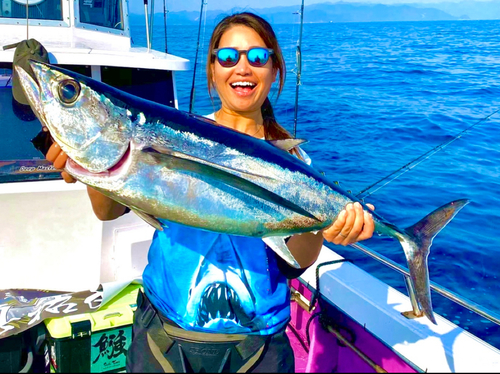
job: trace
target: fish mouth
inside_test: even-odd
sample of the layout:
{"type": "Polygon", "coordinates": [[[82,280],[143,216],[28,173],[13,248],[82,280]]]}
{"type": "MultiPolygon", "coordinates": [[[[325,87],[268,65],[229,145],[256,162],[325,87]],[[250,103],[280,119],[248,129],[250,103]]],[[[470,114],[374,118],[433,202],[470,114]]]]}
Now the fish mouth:
{"type": "MultiPolygon", "coordinates": [[[[44,126],[51,130],[51,126],[47,120],[43,109],[43,105],[41,97],[42,88],[39,82],[43,79],[40,64],[35,61],[30,61],[30,65],[37,79],[35,79],[24,69],[22,67],[15,65],[14,68],[21,79],[19,81],[27,99],[33,111],[42,124],[44,126]]],[[[56,142],[70,149],[75,149],[57,137],[56,138],[56,142]]]]}
{"type": "Polygon", "coordinates": [[[47,121],[46,121],[43,109],[41,98],[41,91],[42,89],[38,82],[39,76],[36,70],[36,65],[34,65],[34,62],[30,62],[31,67],[38,79],[36,80],[25,70],[21,66],[14,65],[14,68],[17,74],[20,78],[19,81],[20,83],[26,98],[28,101],[33,111],[40,121],[44,126],[48,127],[47,121]]]}
{"type": "Polygon", "coordinates": [[[68,159],[65,168],[68,173],[75,177],[84,177],[111,178],[116,177],[121,175],[123,170],[126,170],[129,166],[131,162],[132,158],[132,150],[133,146],[130,142],[127,149],[119,161],[110,168],[104,171],[95,173],[88,170],[81,166],[69,157],[68,159]]]}

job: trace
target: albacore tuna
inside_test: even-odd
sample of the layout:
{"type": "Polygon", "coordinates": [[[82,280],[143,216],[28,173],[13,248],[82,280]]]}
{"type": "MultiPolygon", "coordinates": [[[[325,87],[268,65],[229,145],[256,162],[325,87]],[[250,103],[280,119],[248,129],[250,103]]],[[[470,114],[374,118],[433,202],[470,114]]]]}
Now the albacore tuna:
{"type": "MultiPolygon", "coordinates": [[[[84,76],[47,64],[32,62],[31,66],[37,78],[37,83],[23,70],[16,66],[21,83],[32,108],[54,139],[70,157],[65,168],[73,177],[132,209],[139,216],[158,229],[163,229],[158,219],[164,219],[215,232],[263,238],[272,249],[294,267],[299,266],[287,248],[283,238],[295,234],[320,230],[331,225],[347,204],[358,200],[300,160],[284,151],[298,144],[296,140],[276,141],[263,141],[221,126],[210,120],[136,97],[84,76]]],[[[417,299],[425,315],[434,323],[430,293],[427,258],[434,237],[469,200],[462,199],[447,204],[439,208],[414,225],[402,230],[372,211],[376,233],[396,238],[401,243],[407,259],[412,282],[417,294],[417,299]]]]}

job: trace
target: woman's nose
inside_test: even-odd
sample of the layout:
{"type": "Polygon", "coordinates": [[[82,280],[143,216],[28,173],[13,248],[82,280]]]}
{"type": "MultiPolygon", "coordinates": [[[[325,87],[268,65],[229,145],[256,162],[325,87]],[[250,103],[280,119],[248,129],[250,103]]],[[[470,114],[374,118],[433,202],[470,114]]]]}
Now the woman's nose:
{"type": "Polygon", "coordinates": [[[236,73],[242,75],[247,75],[251,74],[251,66],[249,63],[246,55],[242,55],[239,60],[236,66],[236,73]]]}

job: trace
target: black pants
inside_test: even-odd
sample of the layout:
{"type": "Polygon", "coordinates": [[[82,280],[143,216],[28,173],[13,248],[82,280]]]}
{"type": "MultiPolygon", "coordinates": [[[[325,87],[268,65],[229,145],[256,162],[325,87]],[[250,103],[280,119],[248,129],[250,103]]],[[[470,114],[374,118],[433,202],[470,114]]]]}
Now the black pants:
{"type": "Polygon", "coordinates": [[[159,314],[143,293],[139,292],[134,318],[132,343],[127,354],[127,361],[126,368],[128,373],[147,372],[195,373],[202,372],[239,372],[294,373],[294,355],[288,338],[284,330],[272,335],[266,336],[233,334],[235,335],[192,332],[182,329],[175,324],[159,314]]]}

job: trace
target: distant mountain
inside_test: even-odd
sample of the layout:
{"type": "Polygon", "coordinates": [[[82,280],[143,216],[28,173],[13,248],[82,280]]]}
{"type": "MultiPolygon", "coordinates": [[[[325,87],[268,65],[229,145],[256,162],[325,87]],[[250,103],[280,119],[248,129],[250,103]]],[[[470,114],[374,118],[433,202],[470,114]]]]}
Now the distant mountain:
{"type": "MultiPolygon", "coordinates": [[[[408,5],[392,5],[352,3],[338,2],[336,3],[327,3],[315,4],[305,7],[304,14],[304,22],[314,23],[335,22],[372,22],[395,21],[422,21],[445,20],[452,20],[457,18],[441,10],[435,9],[430,7],[420,8],[408,5]]],[[[270,13],[264,13],[276,23],[283,23],[292,18],[283,12],[277,11],[270,13]]],[[[267,12],[267,9],[262,10],[267,12]]]]}
{"type": "MultiPolygon", "coordinates": [[[[422,7],[415,5],[392,5],[337,2],[333,3],[329,2],[305,6],[304,15],[304,23],[351,22],[371,22],[394,21],[419,21],[452,20],[459,19],[460,16],[454,16],[442,10],[430,7],[422,7]]],[[[244,10],[252,11],[264,17],[274,24],[285,23],[296,23],[298,17],[292,13],[299,11],[299,6],[287,6],[255,9],[251,8],[234,8],[229,11],[213,10],[208,10],[206,14],[207,25],[214,24],[225,15],[244,10]]],[[[168,24],[197,24],[199,20],[199,11],[168,12],[168,24]]],[[[131,22],[142,22],[145,16],[131,14],[131,22]]],[[[155,22],[163,22],[163,13],[156,13],[155,22]]]]}
{"type": "MultiPolygon", "coordinates": [[[[451,1],[435,3],[431,5],[426,3],[426,5],[443,11],[457,17],[467,18],[473,20],[487,20],[500,19],[500,0],[484,1],[479,2],[471,0],[465,0],[458,2],[451,2],[451,1]]],[[[416,7],[422,7],[422,4],[416,3],[407,4],[416,7]]]]}
{"type": "MultiPolygon", "coordinates": [[[[496,11],[500,10],[498,6],[498,0],[341,0],[347,3],[355,3],[368,5],[381,4],[392,5],[396,4],[401,5],[410,5],[422,8],[434,8],[442,10],[452,15],[456,15],[454,11],[464,6],[468,8],[466,12],[475,12],[489,18],[489,9],[496,11]],[[468,4],[472,4],[472,10],[468,4]],[[442,6],[435,4],[446,4],[442,6]],[[490,3],[489,5],[484,3],[490,3]]],[[[255,9],[283,6],[295,5],[297,7],[301,5],[301,0],[209,0],[207,6],[209,9],[227,11],[235,7],[246,7],[250,6],[255,9]]],[[[166,0],[166,4],[169,10],[173,12],[186,11],[200,11],[201,0],[186,0],[178,1],[166,0]]],[[[144,10],[144,5],[142,0],[129,0],[128,3],[130,13],[139,14],[143,14],[144,10]]],[[[335,2],[340,0],[307,0],[305,4],[310,5],[327,1],[335,2]]],[[[163,12],[164,1],[156,1],[155,8],[157,12],[163,12]]],[[[155,1],[149,0],[150,5],[155,1]]],[[[475,18],[471,14],[470,18],[475,18]]]]}

